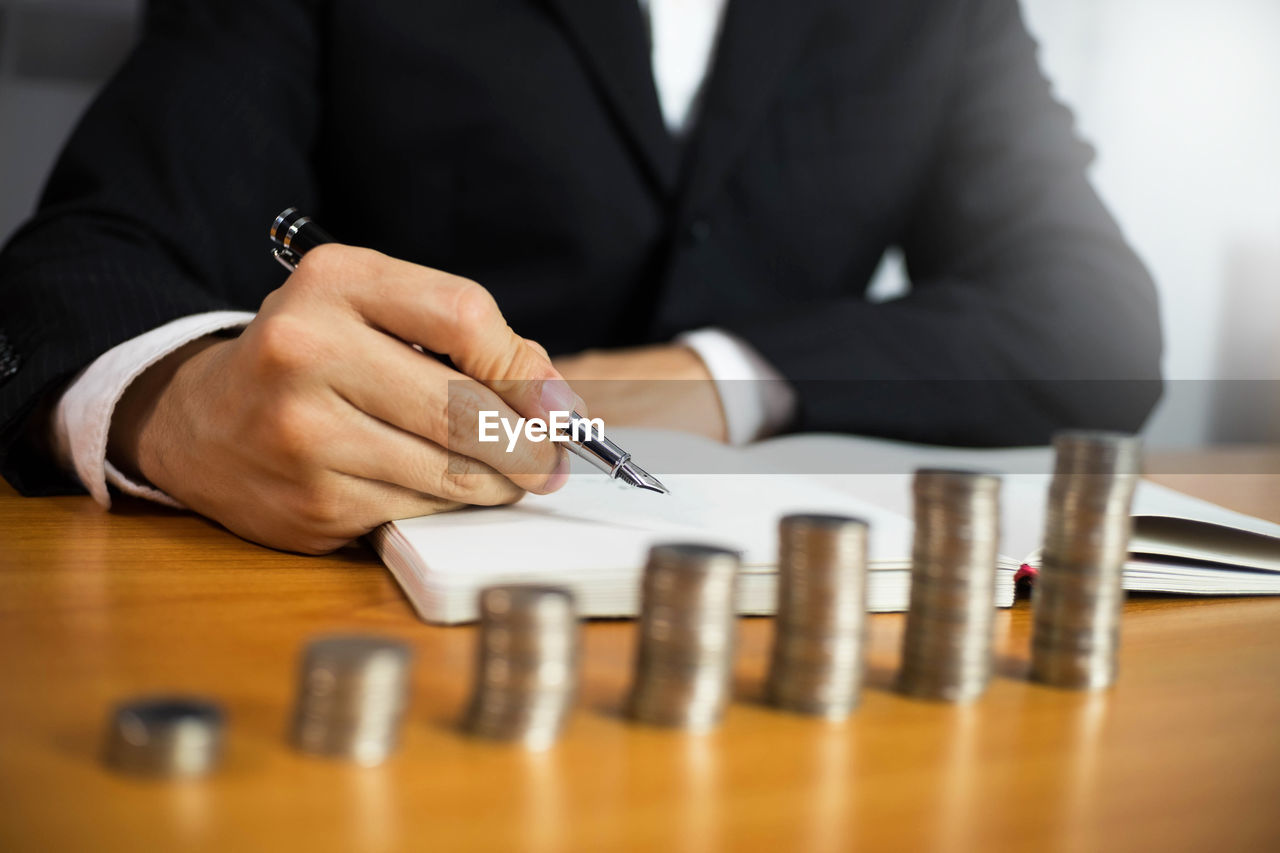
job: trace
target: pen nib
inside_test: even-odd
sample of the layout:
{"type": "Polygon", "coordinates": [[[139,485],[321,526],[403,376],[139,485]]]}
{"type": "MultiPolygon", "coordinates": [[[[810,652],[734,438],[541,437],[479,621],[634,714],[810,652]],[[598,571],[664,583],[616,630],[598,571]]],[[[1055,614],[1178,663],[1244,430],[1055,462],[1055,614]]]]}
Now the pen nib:
{"type": "Polygon", "coordinates": [[[627,462],[620,467],[616,477],[634,487],[668,495],[670,491],[657,479],[643,469],[631,462],[627,462]]]}

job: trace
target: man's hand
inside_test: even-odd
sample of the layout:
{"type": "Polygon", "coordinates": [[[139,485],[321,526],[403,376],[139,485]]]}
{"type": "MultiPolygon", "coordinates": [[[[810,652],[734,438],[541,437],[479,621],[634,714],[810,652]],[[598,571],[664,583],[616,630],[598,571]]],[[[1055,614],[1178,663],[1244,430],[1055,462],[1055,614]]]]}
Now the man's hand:
{"type": "Polygon", "coordinates": [[[523,441],[509,454],[506,443],[479,443],[476,413],[495,409],[501,418],[547,417],[549,411],[582,407],[540,348],[510,330],[489,293],[473,282],[361,249],[327,244],[311,251],[284,285],[266,298],[256,318],[236,340],[202,339],[174,353],[134,381],[115,410],[108,455],[113,462],[244,537],[273,547],[309,553],[329,552],[390,519],[428,514],[468,504],[493,505],[516,501],[526,490],[544,493],[560,488],[567,476],[567,458],[557,444],[523,441]],[[450,357],[457,370],[411,348],[409,343],[450,357]]]}
{"type": "Polygon", "coordinates": [[[658,345],[611,351],[590,351],[554,360],[554,365],[586,400],[592,417],[600,417],[607,426],[648,426],[693,432],[721,441],[727,441],[727,425],[717,389],[704,363],[693,350],[681,345],[658,345]]]}

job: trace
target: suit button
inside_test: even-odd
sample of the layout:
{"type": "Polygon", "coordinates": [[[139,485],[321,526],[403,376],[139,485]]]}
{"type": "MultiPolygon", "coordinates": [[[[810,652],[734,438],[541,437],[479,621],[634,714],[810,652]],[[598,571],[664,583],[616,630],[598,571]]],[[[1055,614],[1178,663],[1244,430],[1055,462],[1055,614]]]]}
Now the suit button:
{"type": "Polygon", "coordinates": [[[686,230],[686,237],[689,243],[696,245],[704,243],[709,240],[712,234],[712,228],[710,223],[704,219],[697,219],[692,222],[686,230]]]}

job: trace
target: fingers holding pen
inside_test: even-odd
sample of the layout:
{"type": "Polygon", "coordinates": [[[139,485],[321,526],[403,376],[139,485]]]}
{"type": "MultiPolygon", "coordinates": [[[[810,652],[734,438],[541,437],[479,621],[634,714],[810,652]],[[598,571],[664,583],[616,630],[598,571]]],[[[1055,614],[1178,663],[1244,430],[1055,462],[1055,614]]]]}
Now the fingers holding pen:
{"type": "Polygon", "coordinates": [[[443,499],[459,505],[492,506],[513,503],[524,494],[524,490],[490,466],[474,458],[448,450],[431,441],[400,429],[385,422],[351,410],[350,424],[327,448],[334,469],[359,478],[395,485],[418,495],[443,499]]]}
{"type": "Polygon", "coordinates": [[[352,359],[332,381],[335,390],[355,408],[406,433],[426,440],[451,454],[447,461],[450,476],[464,473],[476,478],[504,478],[525,490],[541,493],[557,490],[567,478],[567,458],[558,445],[548,441],[531,441],[522,431],[517,434],[511,429],[522,420],[493,390],[369,327],[358,327],[350,331],[349,344],[360,357],[352,359]]]}
{"type": "MultiPolygon", "coordinates": [[[[267,298],[257,319],[240,341],[255,350],[253,360],[264,387],[298,382],[318,392],[331,388],[344,403],[368,415],[456,454],[450,466],[457,472],[461,459],[474,459],[496,473],[475,476],[504,476],[524,491],[547,492],[560,488],[566,477],[567,459],[558,445],[524,439],[481,441],[479,421],[485,411],[503,423],[517,423],[521,416],[498,392],[405,345],[419,340],[436,352],[451,347],[458,352],[457,332],[434,328],[448,319],[436,303],[447,303],[452,292],[477,287],[456,277],[392,260],[375,252],[331,244],[311,250],[285,286],[267,298]],[[443,298],[420,300],[416,294],[434,289],[443,298]],[[412,335],[416,326],[423,326],[428,334],[412,335]],[[420,316],[416,321],[405,317],[416,310],[420,316]]],[[[502,324],[502,328],[526,360],[511,369],[526,374],[549,369],[550,363],[502,324]]],[[[510,390],[542,394],[543,380],[508,380],[510,390]]]]}
{"type": "Polygon", "coordinates": [[[363,267],[363,286],[343,290],[343,297],[355,312],[368,323],[404,341],[449,357],[462,373],[488,386],[512,409],[526,417],[548,418],[553,411],[582,410],[583,404],[553,366],[544,349],[532,345],[510,328],[489,291],[471,280],[390,258],[372,251],[345,247],[337,253],[322,246],[308,254],[298,270],[338,279],[357,273],[355,268],[343,270],[348,264],[363,267]]]}

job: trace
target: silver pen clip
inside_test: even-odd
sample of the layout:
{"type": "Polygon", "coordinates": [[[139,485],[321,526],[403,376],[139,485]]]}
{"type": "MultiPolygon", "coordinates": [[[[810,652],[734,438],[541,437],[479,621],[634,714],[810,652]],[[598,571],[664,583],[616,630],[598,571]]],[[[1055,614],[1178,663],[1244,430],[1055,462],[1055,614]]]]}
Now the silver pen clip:
{"type": "Polygon", "coordinates": [[[289,250],[280,248],[273,248],[272,253],[273,257],[284,267],[291,272],[296,271],[297,263],[301,259],[289,250]]]}

